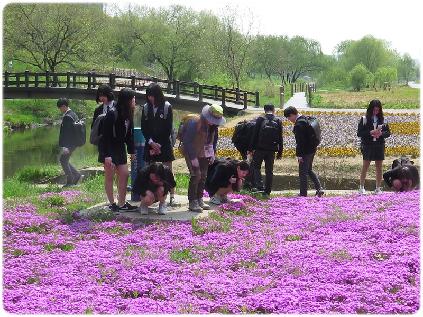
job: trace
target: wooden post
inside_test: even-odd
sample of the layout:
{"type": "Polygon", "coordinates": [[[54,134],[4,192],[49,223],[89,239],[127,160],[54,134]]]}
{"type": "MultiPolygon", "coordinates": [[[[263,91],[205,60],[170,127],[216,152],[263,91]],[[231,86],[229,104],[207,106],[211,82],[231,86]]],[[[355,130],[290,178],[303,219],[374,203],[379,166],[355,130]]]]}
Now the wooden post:
{"type": "Polygon", "coordinates": [[[236,88],[236,103],[239,103],[240,99],[240,89],[238,88],[236,88]]]}
{"type": "Polygon", "coordinates": [[[243,103],[244,107],[243,110],[246,110],[248,106],[248,93],[246,92],[244,92],[243,96],[244,100],[243,98],[243,103]]]}
{"type": "Polygon", "coordinates": [[[214,85],[214,99],[217,100],[218,98],[218,90],[217,85],[214,85]]]}
{"type": "Polygon", "coordinates": [[[312,86],[310,85],[308,85],[308,105],[311,106],[312,94],[312,86]]]}
{"type": "Polygon", "coordinates": [[[224,107],[226,103],[226,90],[224,87],[222,90],[222,107],[224,107]]]}
{"type": "Polygon", "coordinates": [[[37,88],[39,85],[39,74],[37,73],[35,73],[35,75],[34,82],[35,80],[34,86],[37,88]]]}
{"type": "Polygon", "coordinates": [[[295,85],[291,83],[291,98],[294,94],[294,86],[292,85],[295,85]]]}
{"type": "Polygon", "coordinates": [[[25,88],[28,88],[29,86],[29,71],[27,70],[25,70],[24,75],[25,84],[25,88]]]}
{"type": "Polygon", "coordinates": [[[131,78],[131,86],[132,90],[135,90],[135,75],[132,75],[131,78]]]}
{"type": "Polygon", "coordinates": [[[15,73],[16,81],[16,87],[18,87],[19,89],[20,85],[20,77],[19,73],[15,73]]]}
{"type": "Polygon", "coordinates": [[[194,82],[194,87],[193,85],[194,91],[194,96],[198,96],[198,83],[196,82],[194,82]]]}
{"type": "Polygon", "coordinates": [[[199,85],[199,101],[203,101],[203,86],[201,85],[199,85]]]}
{"type": "Polygon", "coordinates": [[[92,86],[94,89],[97,85],[97,81],[96,80],[97,74],[94,72],[91,73],[92,77],[92,86]]]}
{"type": "Polygon", "coordinates": [[[152,78],[154,83],[157,83],[158,81],[159,80],[155,77],[152,78]]]}
{"type": "Polygon", "coordinates": [[[115,89],[115,85],[116,81],[115,83],[116,75],[114,73],[110,73],[112,74],[109,74],[109,84],[112,89],[115,89]]]}
{"type": "Polygon", "coordinates": [[[180,99],[180,81],[178,80],[175,81],[176,86],[175,89],[176,87],[176,91],[175,95],[176,93],[176,98],[179,99],[180,99]]]}
{"type": "Polygon", "coordinates": [[[7,88],[9,85],[9,73],[7,70],[5,73],[5,87],[7,88]]]}
{"type": "Polygon", "coordinates": [[[72,85],[75,89],[76,85],[76,81],[77,81],[76,75],[77,74],[73,73],[72,78],[72,85]]]}
{"type": "Polygon", "coordinates": [[[46,76],[45,81],[45,86],[48,87],[50,86],[50,75],[49,71],[46,71],[45,74],[45,78],[46,76]]]}
{"type": "Polygon", "coordinates": [[[70,88],[70,73],[68,70],[66,77],[66,88],[70,88]]]}
{"type": "MultiPolygon", "coordinates": [[[[173,88],[172,92],[175,96],[177,93],[177,86],[176,88],[177,84],[177,81],[175,80],[173,80],[173,86],[172,84],[173,88]]],[[[169,92],[170,94],[170,91],[169,92]]]]}
{"type": "Polygon", "coordinates": [[[259,97],[259,93],[257,90],[255,93],[255,106],[257,109],[260,105],[259,97]]]}
{"type": "Polygon", "coordinates": [[[91,84],[92,86],[91,81],[91,72],[88,72],[88,80],[87,78],[88,82],[87,83],[88,87],[86,88],[91,89],[91,84]]]}

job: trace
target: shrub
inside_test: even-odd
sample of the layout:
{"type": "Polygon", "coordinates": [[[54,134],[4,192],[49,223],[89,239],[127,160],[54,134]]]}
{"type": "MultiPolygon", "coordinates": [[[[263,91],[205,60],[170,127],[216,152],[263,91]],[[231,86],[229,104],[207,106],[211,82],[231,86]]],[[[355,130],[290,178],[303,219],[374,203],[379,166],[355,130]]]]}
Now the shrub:
{"type": "Polygon", "coordinates": [[[360,63],[361,64],[358,64],[353,68],[349,74],[351,84],[354,90],[359,91],[364,87],[366,83],[367,75],[369,72],[364,65],[360,63]]]}

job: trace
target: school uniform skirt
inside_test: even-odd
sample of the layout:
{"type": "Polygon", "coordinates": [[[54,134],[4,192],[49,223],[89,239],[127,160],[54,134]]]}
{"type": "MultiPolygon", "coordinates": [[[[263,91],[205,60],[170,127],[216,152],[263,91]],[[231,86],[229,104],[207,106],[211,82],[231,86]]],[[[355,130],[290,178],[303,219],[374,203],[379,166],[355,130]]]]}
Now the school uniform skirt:
{"type": "Polygon", "coordinates": [[[385,144],[383,143],[378,143],[374,142],[377,144],[362,144],[361,147],[361,152],[363,156],[363,160],[370,161],[381,161],[385,159],[385,144]]]}
{"type": "MultiPolygon", "coordinates": [[[[125,143],[124,143],[117,142],[112,144],[111,149],[111,154],[112,162],[116,165],[122,165],[127,164],[127,154],[126,147],[125,143]]],[[[98,162],[103,163],[104,163],[105,159],[105,155],[104,153],[103,146],[100,142],[99,147],[99,151],[98,162]]]]}

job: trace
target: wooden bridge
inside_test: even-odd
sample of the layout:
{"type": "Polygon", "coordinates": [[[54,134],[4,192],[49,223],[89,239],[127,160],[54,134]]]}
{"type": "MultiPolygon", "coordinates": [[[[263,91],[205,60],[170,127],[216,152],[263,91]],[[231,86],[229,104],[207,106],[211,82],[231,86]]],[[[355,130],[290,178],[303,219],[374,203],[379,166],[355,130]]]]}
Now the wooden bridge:
{"type": "Polygon", "coordinates": [[[145,101],[145,90],[150,83],[157,83],[162,87],[167,99],[178,109],[197,112],[203,105],[215,103],[222,105],[226,112],[235,113],[250,106],[260,107],[259,93],[208,85],[178,80],[170,81],[153,77],[123,76],[112,73],[108,74],[103,74],[91,72],[84,73],[68,72],[34,72],[27,71],[13,73],[3,72],[3,99],[54,99],[62,97],[73,99],[95,99],[98,86],[102,84],[108,84],[116,92],[123,88],[131,88],[137,92],[137,100],[139,104],[141,99],[145,101]]]}

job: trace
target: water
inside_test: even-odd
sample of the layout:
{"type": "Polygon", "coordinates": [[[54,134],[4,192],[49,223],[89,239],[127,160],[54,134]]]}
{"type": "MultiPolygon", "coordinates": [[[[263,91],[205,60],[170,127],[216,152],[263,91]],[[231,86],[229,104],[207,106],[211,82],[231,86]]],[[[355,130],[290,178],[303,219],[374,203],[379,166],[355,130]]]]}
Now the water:
{"type": "MultiPolygon", "coordinates": [[[[56,164],[60,165],[58,161],[59,149],[58,142],[60,126],[44,127],[14,132],[9,134],[3,133],[3,177],[6,178],[13,176],[19,170],[26,166],[40,166],[48,164],[56,164]]],[[[97,156],[97,148],[89,143],[89,133],[90,123],[87,123],[87,143],[83,146],[76,149],[71,158],[71,162],[76,163],[79,161],[87,161],[87,157],[94,160],[97,156]]]]}

